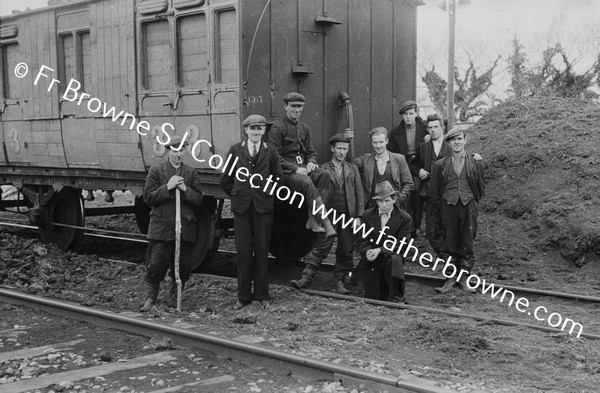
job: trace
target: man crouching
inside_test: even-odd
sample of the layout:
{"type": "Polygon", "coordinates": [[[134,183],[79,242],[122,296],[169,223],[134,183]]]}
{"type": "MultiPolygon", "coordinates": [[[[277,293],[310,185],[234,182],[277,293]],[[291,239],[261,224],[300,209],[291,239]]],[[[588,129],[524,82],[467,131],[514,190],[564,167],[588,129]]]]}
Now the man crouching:
{"type": "Polygon", "coordinates": [[[362,217],[362,222],[369,228],[373,228],[372,234],[379,234],[377,238],[359,237],[358,248],[362,258],[357,266],[357,273],[363,284],[366,298],[391,301],[399,303],[405,303],[405,282],[403,262],[402,256],[384,247],[387,242],[395,243],[409,238],[412,224],[410,215],[396,206],[397,192],[387,180],[375,186],[375,194],[373,198],[378,206],[365,211],[362,217]]]}
{"type": "Polygon", "coordinates": [[[191,251],[197,235],[195,211],[201,206],[203,196],[201,188],[201,178],[195,169],[183,163],[186,143],[182,143],[181,136],[174,136],[166,146],[168,153],[168,160],[152,166],[149,171],[143,193],[143,199],[151,208],[149,228],[147,237],[149,241],[146,257],[147,268],[144,278],[147,284],[148,290],[144,303],[140,309],[141,312],[149,311],[155,303],[159,292],[159,286],[170,267],[170,275],[173,279],[169,294],[169,307],[176,307],[177,297],[177,288],[174,277],[175,231],[176,204],[175,197],[176,189],[180,189],[181,199],[181,240],[180,263],[180,276],[183,286],[190,276],[191,264],[191,251]]]}

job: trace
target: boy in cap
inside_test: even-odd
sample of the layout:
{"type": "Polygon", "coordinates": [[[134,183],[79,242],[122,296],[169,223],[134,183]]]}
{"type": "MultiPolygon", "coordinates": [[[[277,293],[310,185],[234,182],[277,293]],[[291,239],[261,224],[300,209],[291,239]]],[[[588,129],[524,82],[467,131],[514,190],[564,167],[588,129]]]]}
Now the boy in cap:
{"type": "Polygon", "coordinates": [[[190,275],[191,265],[191,251],[197,235],[197,220],[195,212],[201,205],[203,196],[200,177],[195,169],[183,163],[187,142],[182,143],[181,135],[172,136],[170,141],[166,146],[168,159],[161,163],[152,166],[149,171],[143,191],[143,199],[152,209],[150,215],[150,220],[147,237],[149,241],[146,257],[147,261],[146,273],[144,277],[148,290],[144,303],[139,310],[143,312],[149,311],[155,303],[158,295],[160,284],[169,268],[172,284],[169,293],[169,307],[176,307],[177,288],[174,277],[175,231],[175,218],[176,212],[175,189],[179,189],[181,197],[181,238],[180,261],[180,277],[184,286],[190,275]]]}
{"type": "MultiPolygon", "coordinates": [[[[347,162],[346,158],[350,144],[350,138],[340,134],[336,134],[329,141],[332,154],[330,161],[321,165],[323,169],[329,172],[333,190],[330,197],[329,207],[334,210],[337,217],[344,215],[343,219],[339,220],[336,225],[337,237],[336,260],[334,273],[336,280],[336,291],[341,294],[349,293],[344,284],[345,278],[352,268],[353,262],[353,225],[360,226],[360,218],[363,212],[364,198],[359,171],[355,164],[347,162]],[[344,227],[343,222],[347,222],[353,218],[356,222],[344,227]]],[[[331,250],[335,237],[326,235],[318,232],[313,251],[305,257],[305,268],[300,279],[291,281],[292,286],[298,289],[305,288],[311,283],[322,262],[327,256],[331,250]]]]}
{"type": "Polygon", "coordinates": [[[248,176],[241,180],[236,176],[230,176],[225,172],[221,178],[221,184],[225,192],[231,197],[231,210],[234,215],[234,223],[238,265],[238,299],[233,308],[238,309],[250,304],[253,299],[259,301],[265,309],[269,307],[268,254],[271,237],[271,228],[273,216],[274,197],[264,191],[265,181],[270,176],[276,177],[282,175],[281,165],[277,151],[261,141],[266,129],[266,120],[263,116],[254,114],[247,117],[242,123],[246,136],[244,140],[231,146],[228,154],[233,162],[238,158],[235,170],[228,173],[237,173],[238,169],[242,167],[247,169],[248,176]],[[252,294],[252,283],[254,279],[254,294],[252,294]]]}
{"type": "Polygon", "coordinates": [[[385,300],[400,303],[405,303],[405,280],[402,256],[387,248],[383,245],[397,242],[409,238],[412,222],[409,214],[397,207],[396,202],[397,192],[387,180],[376,185],[376,191],[373,198],[376,202],[377,206],[364,212],[361,221],[369,228],[374,228],[368,237],[358,236],[357,247],[362,257],[357,267],[357,272],[363,284],[366,298],[385,300]]]}
{"type": "Polygon", "coordinates": [[[419,164],[417,159],[417,155],[419,144],[424,141],[429,141],[427,126],[418,115],[418,107],[415,101],[410,100],[403,103],[400,108],[399,113],[403,118],[399,125],[391,130],[389,138],[390,142],[388,148],[391,152],[402,154],[405,158],[408,164],[413,180],[414,186],[413,191],[410,193],[409,210],[413,219],[413,225],[412,236],[416,237],[416,230],[420,228],[423,210],[423,202],[419,195],[418,191],[420,186],[419,169],[419,164]]]}
{"type": "Polygon", "coordinates": [[[324,232],[328,236],[335,236],[335,231],[328,218],[322,219],[312,214],[312,208],[313,200],[317,207],[328,201],[330,189],[330,177],[328,172],[318,167],[317,156],[312,144],[309,125],[299,120],[305,104],[305,98],[301,93],[291,92],[284,96],[286,116],[279,119],[271,127],[268,137],[269,144],[279,153],[283,172],[285,185],[293,191],[297,191],[304,195],[309,205],[309,217],[305,227],[317,233],[324,232]]]}
{"type": "Polygon", "coordinates": [[[466,280],[468,274],[459,274],[461,269],[469,273],[474,265],[474,258],[473,241],[476,235],[477,223],[477,203],[485,195],[484,174],[483,167],[480,161],[475,161],[465,150],[466,138],[463,130],[452,128],[445,137],[445,141],[450,146],[451,155],[434,162],[431,171],[430,197],[439,209],[439,219],[442,225],[443,241],[440,254],[446,259],[449,255],[454,266],[456,274],[446,280],[444,286],[436,289],[439,293],[446,293],[457,285],[463,290],[473,292],[468,286],[466,280]],[[460,277],[458,284],[454,276],[460,277]]]}

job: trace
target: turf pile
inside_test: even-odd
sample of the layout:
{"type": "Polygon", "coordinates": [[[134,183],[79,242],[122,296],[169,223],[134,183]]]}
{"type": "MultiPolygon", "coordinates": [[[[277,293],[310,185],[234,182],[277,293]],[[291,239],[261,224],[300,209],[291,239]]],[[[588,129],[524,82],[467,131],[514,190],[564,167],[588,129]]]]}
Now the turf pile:
{"type": "Polygon", "coordinates": [[[599,153],[600,143],[600,118],[598,105],[588,101],[557,98],[529,98],[507,101],[493,108],[468,131],[468,150],[480,152],[484,157],[487,179],[487,195],[480,207],[487,213],[499,212],[511,219],[523,220],[522,231],[507,234],[516,243],[529,236],[539,250],[559,249],[564,258],[580,265],[599,258],[600,252],[600,202],[598,194],[600,187],[599,153]]]}

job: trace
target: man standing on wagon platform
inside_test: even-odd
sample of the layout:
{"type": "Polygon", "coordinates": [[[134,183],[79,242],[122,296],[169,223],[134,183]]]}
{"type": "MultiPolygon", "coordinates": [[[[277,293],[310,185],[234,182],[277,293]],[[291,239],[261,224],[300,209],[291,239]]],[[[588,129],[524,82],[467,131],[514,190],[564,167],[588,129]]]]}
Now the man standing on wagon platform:
{"type": "Polygon", "coordinates": [[[306,199],[309,216],[305,227],[317,233],[324,233],[328,236],[334,236],[336,232],[328,218],[323,219],[312,214],[314,202],[316,208],[328,202],[331,189],[329,172],[318,167],[317,155],[312,144],[309,125],[299,120],[305,104],[305,98],[301,93],[292,92],[285,95],[283,99],[286,115],[275,122],[269,131],[268,142],[279,154],[284,177],[285,185],[294,191],[300,192],[306,199]]]}
{"type": "Polygon", "coordinates": [[[177,288],[174,277],[175,228],[176,206],[175,197],[176,189],[180,189],[181,205],[181,238],[180,261],[180,276],[183,286],[189,277],[191,269],[191,251],[197,236],[197,220],[195,212],[201,205],[203,197],[200,177],[196,170],[182,162],[187,143],[182,143],[182,136],[174,136],[166,146],[168,157],[163,163],[154,165],[150,168],[143,191],[143,200],[151,207],[150,220],[147,237],[149,241],[146,257],[146,273],[144,277],[148,290],[144,303],[140,309],[141,313],[149,311],[155,303],[159,292],[160,283],[169,269],[172,280],[172,284],[169,293],[169,307],[176,307],[177,297],[177,288]]]}

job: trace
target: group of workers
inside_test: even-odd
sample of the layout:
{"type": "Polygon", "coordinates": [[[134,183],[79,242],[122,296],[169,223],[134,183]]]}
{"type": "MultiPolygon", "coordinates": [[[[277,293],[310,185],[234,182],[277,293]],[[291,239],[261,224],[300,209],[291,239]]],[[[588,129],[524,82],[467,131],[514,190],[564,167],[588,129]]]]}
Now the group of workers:
{"type": "MultiPolygon", "coordinates": [[[[444,135],[444,123],[438,115],[430,115],[425,122],[419,117],[417,102],[407,101],[401,107],[402,122],[389,132],[385,127],[377,127],[368,132],[373,151],[351,160],[346,159],[354,136],[352,131],[334,135],[329,141],[332,154],[330,160],[320,165],[312,143],[310,127],[300,119],[305,103],[304,95],[294,92],[283,96],[285,115],[273,123],[266,139],[267,121],[263,116],[252,114],[242,122],[245,138],[231,147],[228,154],[235,158],[237,168],[244,167],[249,176],[260,174],[259,178],[279,177],[284,186],[303,195],[308,215],[306,228],[316,233],[314,247],[304,259],[305,266],[300,278],[290,281],[293,288],[308,288],[337,238],[336,259],[334,273],[337,293],[347,294],[346,281],[353,270],[361,281],[367,298],[403,303],[405,299],[404,261],[401,254],[388,250],[383,241],[415,238],[423,234],[420,230],[424,208],[426,219],[425,236],[439,257],[468,272],[474,264],[473,240],[476,234],[477,204],[484,194],[483,168],[480,155],[468,155],[465,150],[467,139],[464,131],[454,128],[444,135]],[[366,231],[354,232],[362,225],[374,234],[385,232],[385,237],[362,236],[366,231]],[[360,253],[360,263],[353,265],[354,249],[360,253]],[[344,217],[332,223],[329,217],[344,217]],[[320,214],[333,210],[335,215],[320,214]],[[344,225],[350,219],[354,220],[351,225],[344,225]]],[[[145,276],[148,292],[140,311],[149,311],[156,302],[160,283],[168,270],[173,278],[175,190],[181,195],[181,250],[189,250],[195,238],[195,211],[203,201],[199,175],[182,162],[181,138],[175,135],[167,146],[168,160],[150,169],[143,194],[144,200],[152,207],[148,236],[147,267],[145,276]]],[[[237,252],[238,292],[234,309],[240,309],[257,300],[266,308],[270,307],[268,261],[275,196],[228,171],[221,176],[221,185],[231,200],[237,252]]],[[[179,276],[183,285],[189,277],[190,267],[189,252],[181,251],[179,276]]],[[[437,291],[446,293],[456,286],[466,291],[472,291],[463,279],[449,278],[437,291]]],[[[171,280],[168,305],[175,307],[177,293],[176,280],[171,280]]]]}

